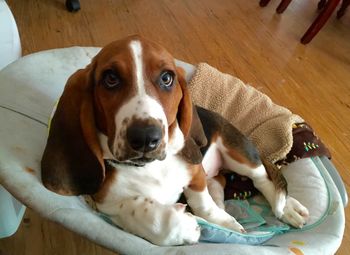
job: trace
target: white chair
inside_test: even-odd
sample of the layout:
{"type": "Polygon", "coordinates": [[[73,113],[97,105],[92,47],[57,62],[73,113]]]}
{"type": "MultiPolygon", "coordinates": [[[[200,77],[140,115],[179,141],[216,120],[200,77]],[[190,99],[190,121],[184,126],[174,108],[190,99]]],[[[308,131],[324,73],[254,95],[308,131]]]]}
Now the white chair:
{"type": "MultiPolygon", "coordinates": [[[[4,0],[0,0],[0,60],[0,70],[12,62],[16,60],[21,57],[21,47],[20,40],[15,20],[9,8],[4,0]]],[[[20,223],[22,218],[25,211],[25,207],[13,197],[0,185],[0,238],[6,237],[12,235],[17,229],[20,223]]]]}

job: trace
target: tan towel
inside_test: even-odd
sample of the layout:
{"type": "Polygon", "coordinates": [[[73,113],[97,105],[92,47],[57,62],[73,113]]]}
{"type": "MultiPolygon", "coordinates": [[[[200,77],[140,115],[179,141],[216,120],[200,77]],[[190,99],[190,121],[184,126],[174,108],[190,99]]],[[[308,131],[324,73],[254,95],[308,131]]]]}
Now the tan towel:
{"type": "Polygon", "coordinates": [[[246,85],[239,79],[227,74],[221,72],[205,63],[202,63],[197,66],[197,70],[189,83],[189,87],[194,103],[210,110],[220,113],[254,142],[260,152],[261,156],[269,161],[274,163],[285,158],[291,149],[293,144],[292,127],[294,123],[300,123],[305,121],[301,117],[292,113],[287,109],[273,103],[269,97],[250,86],[246,85]]]}

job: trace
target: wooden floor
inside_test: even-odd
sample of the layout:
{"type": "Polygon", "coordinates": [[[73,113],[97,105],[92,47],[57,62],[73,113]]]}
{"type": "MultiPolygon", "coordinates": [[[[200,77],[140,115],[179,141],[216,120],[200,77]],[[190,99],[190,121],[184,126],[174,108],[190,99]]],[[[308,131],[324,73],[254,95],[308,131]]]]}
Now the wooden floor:
{"type": "MultiPolygon", "coordinates": [[[[350,180],[350,12],[339,21],[333,17],[309,45],[305,46],[299,43],[300,38],[317,14],[316,9],[317,1],[294,0],[283,15],[278,15],[274,12],[279,1],[273,1],[265,8],[260,8],[257,1],[239,0],[173,0],[82,0],[82,10],[74,14],[68,13],[64,8],[64,0],[7,0],[17,21],[22,41],[24,55],[43,50],[76,45],[91,46],[102,46],[111,41],[128,35],[138,33],[161,43],[178,58],[192,63],[207,62],[221,70],[235,75],[266,93],[276,102],[303,116],[314,128],[330,149],[333,155],[333,161],[339,170],[349,190],[350,180]]],[[[40,217],[34,212],[27,210],[25,221],[15,235],[9,238],[0,240],[0,255],[89,254],[112,254],[112,253],[40,217]]],[[[342,246],[337,254],[350,254],[350,206],[347,210],[347,226],[342,246]]]]}

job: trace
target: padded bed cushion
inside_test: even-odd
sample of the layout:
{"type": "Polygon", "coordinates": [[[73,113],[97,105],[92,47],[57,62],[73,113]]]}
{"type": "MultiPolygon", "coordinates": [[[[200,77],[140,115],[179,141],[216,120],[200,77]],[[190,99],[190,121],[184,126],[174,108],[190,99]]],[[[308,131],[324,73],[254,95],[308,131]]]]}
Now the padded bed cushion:
{"type": "MultiPolygon", "coordinates": [[[[308,224],[303,230],[298,230],[275,236],[260,246],[237,244],[201,243],[191,246],[167,247],[159,247],[131,234],[125,232],[108,223],[89,208],[81,197],[71,197],[61,196],[45,189],[40,180],[40,162],[47,138],[47,124],[53,107],[62,92],[67,79],[75,70],[85,67],[100,48],[88,48],[74,47],[45,51],[27,56],[9,66],[0,72],[0,117],[1,121],[0,130],[0,183],[20,201],[43,216],[61,224],[67,228],[99,244],[117,252],[124,254],[230,254],[292,254],[334,254],[341,242],[344,230],[344,213],[342,201],[338,191],[322,162],[319,158],[297,160],[282,170],[288,182],[289,194],[297,199],[309,209],[311,218],[308,224]]],[[[202,240],[211,241],[224,241],[229,237],[223,232],[210,232],[213,226],[206,226],[202,232],[202,240]]],[[[186,68],[191,66],[178,62],[186,68]]]]}

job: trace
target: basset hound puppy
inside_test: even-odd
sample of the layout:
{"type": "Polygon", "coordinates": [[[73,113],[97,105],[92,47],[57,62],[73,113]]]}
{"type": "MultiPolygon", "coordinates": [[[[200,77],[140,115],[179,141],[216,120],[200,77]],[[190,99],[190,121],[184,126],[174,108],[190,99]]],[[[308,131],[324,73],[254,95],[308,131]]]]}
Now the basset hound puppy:
{"type": "Polygon", "coordinates": [[[296,200],[287,196],[286,183],[281,174],[262,162],[253,144],[226,120],[216,113],[193,105],[185,82],[183,70],[175,65],[174,58],[161,46],[138,36],[131,36],[105,46],[85,69],[79,70],[69,78],[52,119],[47,143],[42,160],[42,181],[47,188],[60,194],[69,195],[90,194],[96,203],[98,210],[107,215],[116,225],[157,245],[173,245],[192,244],[198,242],[200,234],[200,228],[194,216],[185,211],[185,205],[177,202],[183,192],[194,215],[235,231],[245,232],[243,228],[232,216],[225,212],[223,202],[223,182],[219,169],[224,168],[252,179],[255,186],[267,199],[277,217],[296,227],[302,227],[308,216],[308,210],[296,200]]]}

